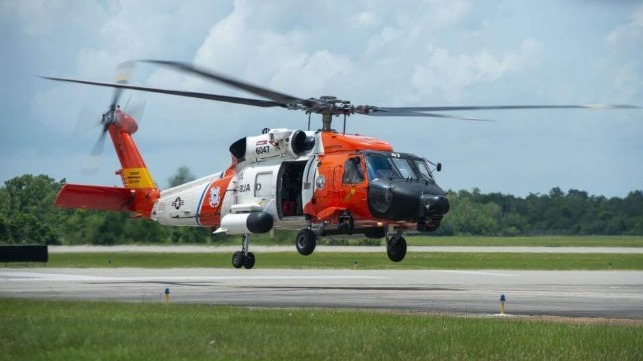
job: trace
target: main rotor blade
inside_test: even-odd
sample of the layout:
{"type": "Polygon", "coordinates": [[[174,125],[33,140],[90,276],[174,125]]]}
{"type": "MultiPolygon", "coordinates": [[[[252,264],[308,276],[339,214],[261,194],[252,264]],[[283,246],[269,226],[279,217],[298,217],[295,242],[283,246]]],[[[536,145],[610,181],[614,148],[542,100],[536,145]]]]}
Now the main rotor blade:
{"type": "Polygon", "coordinates": [[[366,106],[360,106],[356,107],[357,113],[372,116],[392,116],[415,117],[435,117],[467,120],[480,121],[489,121],[485,119],[457,116],[458,115],[437,114],[431,112],[452,111],[492,110],[540,109],[633,109],[639,107],[628,105],[590,104],[584,105],[510,105],[488,106],[451,106],[429,107],[388,107],[366,106]]]}
{"type": "Polygon", "coordinates": [[[490,121],[490,120],[478,118],[458,116],[457,115],[441,114],[421,112],[414,111],[408,110],[400,110],[396,108],[377,108],[371,112],[367,113],[357,113],[372,116],[388,116],[411,117],[426,117],[443,118],[464,120],[471,121],[490,121]]]}
{"type": "Polygon", "coordinates": [[[199,75],[228,85],[232,87],[247,91],[254,94],[274,101],[278,103],[287,104],[304,104],[304,100],[293,96],[278,92],[269,89],[254,85],[200,68],[190,64],[172,61],[152,60],[140,60],[143,62],[151,63],[170,67],[190,73],[199,75]]]}
{"type": "Polygon", "coordinates": [[[41,76],[41,78],[57,81],[69,82],[114,88],[123,89],[127,89],[158,93],[211,100],[262,107],[287,107],[286,104],[271,101],[247,98],[236,97],[219,95],[215,94],[194,92],[173,90],[168,89],[144,87],[113,83],[106,83],[64,78],[51,77],[41,76]]]}
{"type": "Polygon", "coordinates": [[[583,105],[509,105],[475,106],[451,106],[429,107],[374,107],[378,110],[387,111],[408,111],[423,112],[446,111],[459,111],[482,110],[505,110],[528,109],[634,109],[639,107],[628,105],[596,104],[585,104],[583,105]]]}

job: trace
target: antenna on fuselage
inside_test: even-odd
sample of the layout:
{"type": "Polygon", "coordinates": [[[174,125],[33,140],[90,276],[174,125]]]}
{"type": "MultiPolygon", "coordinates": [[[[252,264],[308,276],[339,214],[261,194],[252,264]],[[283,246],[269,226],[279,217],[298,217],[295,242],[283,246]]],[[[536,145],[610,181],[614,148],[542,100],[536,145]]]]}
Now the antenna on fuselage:
{"type": "Polygon", "coordinates": [[[346,132],[346,117],[347,117],[345,113],[344,115],[343,126],[343,130],[342,134],[345,134],[346,132]]]}

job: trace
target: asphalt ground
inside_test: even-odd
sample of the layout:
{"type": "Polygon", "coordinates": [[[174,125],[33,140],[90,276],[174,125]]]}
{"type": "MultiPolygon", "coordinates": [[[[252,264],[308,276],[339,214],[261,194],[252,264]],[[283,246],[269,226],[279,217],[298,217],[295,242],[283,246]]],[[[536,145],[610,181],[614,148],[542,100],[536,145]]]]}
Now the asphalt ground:
{"type": "Polygon", "coordinates": [[[358,308],[488,316],[497,316],[500,312],[500,295],[505,294],[505,315],[584,317],[618,319],[643,319],[643,271],[572,271],[446,270],[331,270],[257,269],[247,270],[225,269],[159,269],[113,268],[89,269],[12,268],[0,270],[0,297],[47,299],[92,300],[112,300],[138,302],[164,302],[164,290],[169,289],[170,303],[200,303],[218,305],[269,307],[286,307],[358,308]]]}

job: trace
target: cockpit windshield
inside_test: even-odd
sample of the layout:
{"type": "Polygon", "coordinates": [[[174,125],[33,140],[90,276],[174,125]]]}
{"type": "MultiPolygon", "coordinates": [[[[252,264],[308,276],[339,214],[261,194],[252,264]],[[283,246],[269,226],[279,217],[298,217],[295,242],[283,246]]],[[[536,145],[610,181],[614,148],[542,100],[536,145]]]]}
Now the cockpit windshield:
{"type": "Polygon", "coordinates": [[[397,179],[416,179],[426,181],[434,182],[430,169],[426,162],[422,159],[403,154],[395,153],[370,153],[365,156],[368,179],[373,180],[382,178],[397,179]]]}

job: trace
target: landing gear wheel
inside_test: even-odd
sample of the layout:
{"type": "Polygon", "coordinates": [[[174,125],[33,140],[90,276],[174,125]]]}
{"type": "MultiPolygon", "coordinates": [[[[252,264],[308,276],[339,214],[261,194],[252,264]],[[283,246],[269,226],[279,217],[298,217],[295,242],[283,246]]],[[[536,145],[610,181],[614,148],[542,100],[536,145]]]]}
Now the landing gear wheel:
{"type": "Polygon", "coordinates": [[[296,237],[296,248],[298,252],[302,255],[306,256],[312,254],[315,248],[316,244],[316,237],[315,233],[311,230],[306,228],[299,231],[296,237]]]}
{"type": "Polygon", "coordinates": [[[255,263],[255,257],[253,253],[251,252],[249,252],[246,256],[243,265],[246,269],[251,269],[254,267],[255,263]]]}
{"type": "Polygon", "coordinates": [[[241,251],[238,251],[233,254],[232,259],[232,263],[233,267],[238,269],[244,266],[245,260],[246,262],[246,258],[244,255],[241,251]]]}
{"type": "Polygon", "coordinates": [[[406,254],[407,248],[406,240],[400,236],[394,244],[387,244],[387,254],[390,260],[394,262],[399,262],[404,259],[406,254]]]}

